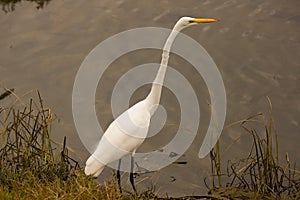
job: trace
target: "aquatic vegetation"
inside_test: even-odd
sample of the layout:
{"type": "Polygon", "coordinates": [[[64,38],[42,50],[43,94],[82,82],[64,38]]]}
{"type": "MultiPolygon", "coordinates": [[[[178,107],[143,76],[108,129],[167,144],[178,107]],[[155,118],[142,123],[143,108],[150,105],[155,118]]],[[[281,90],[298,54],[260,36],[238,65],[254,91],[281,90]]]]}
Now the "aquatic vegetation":
{"type": "Polygon", "coordinates": [[[225,173],[221,171],[220,149],[219,144],[211,151],[212,173],[212,186],[210,189],[209,194],[213,194],[232,199],[262,199],[296,199],[300,198],[300,171],[296,171],[296,166],[292,165],[287,152],[286,155],[286,163],[282,165],[279,161],[279,151],[277,134],[272,115],[272,105],[270,99],[268,98],[270,110],[268,118],[264,113],[260,113],[247,119],[240,121],[240,125],[246,132],[252,136],[253,140],[253,145],[249,152],[248,157],[240,159],[236,161],[228,161],[227,170],[225,173]],[[262,126],[263,133],[258,133],[256,129],[252,127],[253,123],[258,126],[262,126]],[[222,181],[223,176],[227,180],[226,182],[222,181]]]}

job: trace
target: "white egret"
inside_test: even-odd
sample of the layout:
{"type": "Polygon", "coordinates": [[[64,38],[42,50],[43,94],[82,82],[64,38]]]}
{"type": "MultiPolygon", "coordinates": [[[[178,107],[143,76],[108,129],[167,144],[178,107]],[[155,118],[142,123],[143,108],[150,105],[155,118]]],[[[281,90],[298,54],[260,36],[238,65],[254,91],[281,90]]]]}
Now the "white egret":
{"type": "MultiPolygon", "coordinates": [[[[85,173],[92,176],[97,177],[102,171],[107,164],[120,159],[126,155],[130,154],[134,155],[137,149],[143,142],[146,137],[150,123],[151,117],[154,113],[160,101],[161,93],[168,62],[170,49],[173,42],[177,34],[183,29],[192,25],[204,23],[216,22],[219,20],[207,18],[201,18],[183,17],[178,20],[168,38],[163,48],[161,63],[157,74],[149,94],[145,99],[137,103],[123,113],[112,122],[107,129],[101,139],[94,153],[90,156],[86,162],[85,173]]],[[[130,172],[130,181],[135,191],[133,176],[130,172]]],[[[131,171],[133,168],[133,157],[131,160],[131,171]]],[[[119,175],[119,170],[117,175],[119,180],[119,175]]]]}

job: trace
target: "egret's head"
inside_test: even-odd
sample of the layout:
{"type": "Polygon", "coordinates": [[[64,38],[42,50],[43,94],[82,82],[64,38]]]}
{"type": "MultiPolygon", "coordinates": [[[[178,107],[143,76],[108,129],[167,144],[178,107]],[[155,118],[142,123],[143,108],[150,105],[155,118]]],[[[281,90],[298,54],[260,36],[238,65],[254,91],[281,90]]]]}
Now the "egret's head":
{"type": "Polygon", "coordinates": [[[220,21],[215,19],[209,18],[199,18],[187,17],[183,17],[181,18],[180,18],[178,22],[177,21],[176,26],[179,31],[189,26],[203,23],[209,23],[216,22],[220,21]]]}

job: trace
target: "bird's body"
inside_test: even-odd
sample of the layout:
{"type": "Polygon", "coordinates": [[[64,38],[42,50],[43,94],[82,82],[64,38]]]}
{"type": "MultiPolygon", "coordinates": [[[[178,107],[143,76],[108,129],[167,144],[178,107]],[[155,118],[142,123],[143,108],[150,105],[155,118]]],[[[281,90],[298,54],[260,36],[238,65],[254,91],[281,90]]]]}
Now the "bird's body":
{"type": "Polygon", "coordinates": [[[151,112],[151,107],[149,102],[146,98],[134,105],[129,109],[123,113],[115,120],[110,124],[105,133],[101,139],[96,150],[87,161],[85,171],[86,174],[92,174],[96,177],[101,173],[104,168],[106,164],[118,160],[127,155],[135,152],[138,147],[142,144],[146,137],[151,117],[150,110],[151,112]],[[130,119],[129,124],[123,124],[124,119],[130,119]],[[138,133],[138,136],[133,135],[138,133]],[[141,109],[144,112],[140,112],[141,109]]]}
{"type": "Polygon", "coordinates": [[[151,117],[154,113],[159,103],[163,84],[167,66],[169,57],[169,52],[172,44],[177,34],[183,29],[191,25],[202,23],[215,22],[218,20],[212,19],[203,19],[187,17],[182,17],[175,25],[164,46],[160,67],[149,94],[145,99],[137,103],[124,112],[111,123],[102,137],[94,153],[89,158],[86,163],[85,172],[88,175],[93,175],[95,178],[99,175],[107,164],[120,159],[129,154],[134,154],[137,149],[143,142],[147,135],[150,123],[151,117]]]}

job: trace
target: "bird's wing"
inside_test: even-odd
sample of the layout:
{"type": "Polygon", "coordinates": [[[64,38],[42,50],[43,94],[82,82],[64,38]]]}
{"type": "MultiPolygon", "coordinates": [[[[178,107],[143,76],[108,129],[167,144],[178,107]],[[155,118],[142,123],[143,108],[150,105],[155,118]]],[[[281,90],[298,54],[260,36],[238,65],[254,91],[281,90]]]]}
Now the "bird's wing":
{"type": "Polygon", "coordinates": [[[146,137],[149,128],[151,115],[143,100],[133,106],[129,109],[123,113],[114,121],[113,121],[105,132],[92,156],[93,156],[99,161],[104,164],[107,164],[123,157],[126,155],[131,153],[137,149],[143,142],[146,137]]]}

